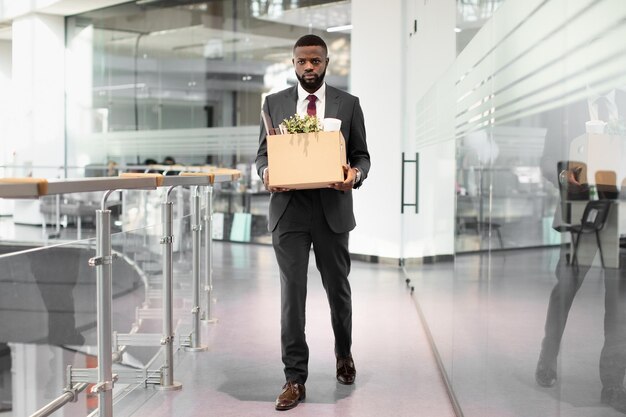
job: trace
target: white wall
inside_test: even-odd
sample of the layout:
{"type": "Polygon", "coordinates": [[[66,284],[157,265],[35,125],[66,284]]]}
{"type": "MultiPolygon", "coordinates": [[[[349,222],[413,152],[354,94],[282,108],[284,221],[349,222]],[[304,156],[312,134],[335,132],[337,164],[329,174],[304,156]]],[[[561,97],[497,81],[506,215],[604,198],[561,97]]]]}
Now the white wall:
{"type": "MultiPolygon", "coordinates": [[[[351,92],[360,97],[365,115],[369,149],[372,157],[372,168],[368,179],[362,189],[355,191],[355,210],[358,226],[351,236],[350,249],[352,253],[394,258],[415,258],[454,253],[454,159],[455,151],[453,139],[435,146],[420,144],[418,140],[419,106],[421,99],[456,59],[455,36],[456,2],[452,0],[422,1],[394,0],[385,2],[383,17],[380,7],[373,7],[367,0],[352,0],[353,14],[351,92]],[[401,160],[403,150],[408,160],[420,151],[420,209],[417,215],[411,206],[404,209],[406,214],[401,214],[401,160]],[[418,31],[412,34],[416,18],[418,31]]],[[[405,202],[414,202],[415,173],[413,165],[406,165],[405,202]]],[[[453,117],[454,105],[447,110],[453,117]]]]}
{"type": "MultiPolygon", "coordinates": [[[[93,26],[89,25],[69,39],[66,51],[66,71],[65,75],[66,91],[66,120],[72,120],[66,125],[67,137],[67,158],[66,162],[68,166],[83,166],[92,162],[89,151],[93,148],[92,144],[83,144],[86,152],[76,152],[81,148],[70,141],[75,138],[84,138],[94,132],[93,85],[93,26]]],[[[68,178],[76,175],[68,171],[68,178]]]]}
{"type": "MultiPolygon", "coordinates": [[[[6,165],[11,163],[10,156],[8,151],[9,145],[7,138],[7,132],[9,119],[11,79],[12,68],[11,47],[11,41],[0,40],[0,165],[6,165]]],[[[13,202],[9,200],[0,199],[0,215],[8,215],[13,213],[13,202]]],[[[4,169],[0,169],[0,177],[11,175],[4,169]]]]}
{"type": "Polygon", "coordinates": [[[357,227],[351,234],[350,251],[354,253],[396,258],[400,258],[401,237],[400,198],[400,187],[403,109],[401,98],[404,91],[402,79],[403,55],[401,39],[403,35],[403,0],[386,0],[383,13],[379,5],[373,6],[370,0],[352,0],[352,21],[353,27],[351,43],[351,92],[360,98],[365,117],[369,150],[371,155],[372,167],[364,186],[354,192],[357,227]]]}
{"type": "MultiPolygon", "coordinates": [[[[415,159],[415,153],[419,152],[420,169],[419,176],[419,213],[409,206],[402,217],[403,245],[402,258],[421,258],[454,253],[455,179],[455,150],[454,129],[455,97],[453,84],[445,82],[447,76],[456,57],[455,34],[454,29],[456,21],[456,0],[427,0],[409,3],[406,13],[411,35],[407,36],[405,85],[406,115],[406,139],[403,149],[409,159],[415,159]],[[447,105],[434,107],[432,103],[441,102],[442,96],[447,105]],[[413,32],[413,19],[417,20],[417,31],[413,32]],[[449,85],[450,89],[440,87],[449,85]]],[[[412,203],[414,196],[414,168],[407,165],[409,175],[405,177],[406,182],[405,191],[408,195],[408,200],[412,203]]]]}
{"type": "MultiPolygon", "coordinates": [[[[58,167],[39,171],[26,168],[15,172],[5,172],[4,175],[24,176],[29,175],[52,177],[62,174],[63,170],[58,168],[64,164],[65,132],[64,72],[65,68],[65,37],[64,16],[101,8],[122,3],[127,0],[0,0],[0,22],[12,22],[11,41],[0,41],[0,139],[0,163],[58,167]]],[[[84,69],[89,63],[72,62],[75,68],[84,69]]],[[[90,91],[91,66],[87,75],[81,75],[88,78],[88,88],[84,91],[90,91]]],[[[72,108],[72,115],[76,114],[76,108],[72,108]]]]}
{"type": "Polygon", "coordinates": [[[10,98],[12,66],[12,53],[11,42],[7,40],[0,40],[0,164],[8,164],[6,149],[8,145],[6,138],[9,120],[8,115],[10,107],[10,98]]]}
{"type": "MultiPolygon", "coordinates": [[[[15,164],[59,167],[64,164],[65,105],[64,94],[64,17],[39,14],[32,14],[18,18],[13,21],[12,85],[13,89],[11,122],[7,135],[13,146],[15,164]]],[[[33,169],[31,175],[49,177],[59,173],[48,170],[33,169]]]]}

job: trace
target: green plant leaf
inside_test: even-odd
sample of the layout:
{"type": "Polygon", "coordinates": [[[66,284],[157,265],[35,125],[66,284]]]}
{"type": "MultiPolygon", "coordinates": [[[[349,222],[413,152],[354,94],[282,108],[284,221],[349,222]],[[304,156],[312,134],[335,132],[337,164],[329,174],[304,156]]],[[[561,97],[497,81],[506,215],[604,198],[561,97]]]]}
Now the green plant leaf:
{"type": "Polygon", "coordinates": [[[284,119],[282,123],[285,127],[288,133],[292,134],[301,133],[308,133],[317,132],[321,131],[319,119],[315,116],[305,115],[307,116],[302,117],[297,114],[295,114],[288,119],[284,119]]]}

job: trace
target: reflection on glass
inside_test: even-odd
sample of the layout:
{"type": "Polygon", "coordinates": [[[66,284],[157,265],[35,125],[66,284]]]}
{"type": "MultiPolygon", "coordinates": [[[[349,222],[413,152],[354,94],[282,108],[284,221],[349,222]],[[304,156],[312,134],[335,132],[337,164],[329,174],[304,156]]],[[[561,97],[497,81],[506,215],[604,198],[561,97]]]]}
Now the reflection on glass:
{"type": "Polygon", "coordinates": [[[350,73],[350,31],[326,32],[327,29],[351,23],[351,2],[322,0],[254,1],[212,0],[172,6],[172,2],[128,3],[68,18],[68,79],[73,80],[67,91],[68,161],[69,166],[87,167],[84,175],[103,175],[105,166],[120,170],[127,166],[156,161],[162,164],[168,156],[181,165],[207,165],[239,169],[243,173],[240,182],[216,187],[215,207],[217,214],[219,238],[253,242],[267,242],[266,217],[269,195],[264,189],[253,167],[258,141],[259,114],[264,96],[295,84],[296,80],[291,61],[291,49],[296,39],[307,32],[323,35],[329,46],[330,61],[327,77],[332,85],[347,90],[350,73]],[[245,234],[233,233],[233,225],[240,224],[242,217],[247,230],[245,234]]]}
{"type": "MultiPolygon", "coordinates": [[[[40,226],[14,225],[18,233],[8,243],[4,234],[0,252],[0,355],[0,394],[2,409],[12,409],[13,415],[29,415],[58,397],[66,383],[66,365],[78,368],[93,368],[98,365],[94,353],[97,340],[96,317],[96,268],[88,266],[88,260],[95,255],[95,239],[66,242],[72,232],[67,230],[48,247],[39,245],[40,226]],[[29,386],[29,395],[13,397],[11,389],[16,386],[29,386]],[[38,233],[28,233],[28,229],[37,229],[38,233]],[[34,242],[28,240],[32,236],[38,237],[34,242]]],[[[115,216],[112,221],[120,226],[114,228],[111,241],[113,252],[117,256],[112,265],[112,292],[113,300],[112,329],[119,334],[154,334],[160,338],[162,333],[162,249],[159,239],[163,234],[160,218],[149,217],[144,210],[144,219],[115,216]]],[[[191,253],[189,207],[182,204],[174,219],[175,238],[174,253],[174,318],[176,326],[176,348],[180,348],[179,340],[189,333],[190,309],[183,307],[189,304],[190,272],[191,253]]],[[[160,350],[158,342],[153,346],[122,346],[114,339],[114,372],[127,372],[146,367],[152,384],[159,379],[154,373],[163,360],[156,356],[160,350]]],[[[65,405],[64,416],[87,415],[96,405],[86,390],[76,403],[65,405]]],[[[144,384],[128,384],[121,382],[115,385],[116,410],[125,410],[135,388],[143,390],[144,384]]],[[[154,191],[129,191],[125,197],[129,202],[138,201],[148,193],[159,194],[154,191]]],[[[150,395],[141,394],[141,400],[145,401],[150,395]]],[[[84,194],[67,196],[87,198],[84,194]]],[[[128,211],[132,212],[134,205],[128,205],[128,211]]],[[[189,190],[181,189],[181,196],[189,190]]]]}
{"type": "Polygon", "coordinates": [[[550,295],[543,339],[535,376],[538,384],[544,387],[553,386],[559,380],[558,359],[561,343],[572,304],[577,293],[590,271],[593,260],[598,253],[605,287],[604,304],[604,344],[600,353],[599,370],[602,387],[601,400],[618,411],[626,412],[626,393],[622,385],[626,366],[626,305],[625,294],[626,266],[620,256],[620,239],[624,233],[617,219],[624,207],[619,203],[612,202],[619,196],[617,178],[625,177],[626,147],[626,132],[623,127],[626,116],[626,92],[616,88],[599,88],[591,83],[586,85],[586,98],[553,111],[546,115],[548,131],[541,162],[544,176],[560,190],[561,202],[555,216],[555,229],[572,235],[572,245],[562,247],[555,273],[557,282],[550,295]]]}
{"type": "MultiPolygon", "coordinates": [[[[222,0],[170,7],[128,4],[83,14],[70,20],[69,48],[92,64],[91,75],[70,96],[79,101],[82,95],[87,101],[88,125],[80,125],[80,120],[67,120],[88,133],[164,129],[183,129],[228,126],[257,125],[263,95],[295,83],[289,50],[296,39],[311,30],[323,33],[328,40],[331,59],[328,72],[336,86],[347,87],[349,71],[349,36],[344,33],[326,33],[327,28],[350,23],[350,1],[264,2],[255,1],[233,2],[222,0]]],[[[185,157],[190,159],[195,155],[188,153],[185,157]]],[[[142,155],[146,158],[158,155],[142,155]]]]}
{"type": "Polygon", "coordinates": [[[455,31],[456,35],[457,55],[462,51],[473,38],[480,29],[495,12],[505,0],[457,0],[457,15],[455,31]]]}
{"type": "MultiPolygon", "coordinates": [[[[626,413],[626,396],[623,382],[626,363],[626,291],[626,221],[624,203],[626,180],[626,54],[621,40],[626,34],[624,2],[564,1],[527,2],[511,0],[503,2],[456,2],[470,19],[457,19],[458,25],[481,22],[468,44],[462,44],[466,27],[457,27],[457,58],[454,65],[418,104],[420,121],[425,128],[419,142],[443,152],[446,138],[454,138],[456,154],[456,220],[454,276],[449,273],[448,266],[421,267],[411,271],[411,283],[416,282],[416,294],[441,355],[454,392],[465,416],[563,416],[586,415],[618,416],[626,413]],[[480,22],[480,5],[489,6],[498,5],[491,18],[480,22]],[[443,97],[453,97],[455,105],[448,104],[443,97]]],[[[445,156],[435,162],[444,165],[445,156]]]]}

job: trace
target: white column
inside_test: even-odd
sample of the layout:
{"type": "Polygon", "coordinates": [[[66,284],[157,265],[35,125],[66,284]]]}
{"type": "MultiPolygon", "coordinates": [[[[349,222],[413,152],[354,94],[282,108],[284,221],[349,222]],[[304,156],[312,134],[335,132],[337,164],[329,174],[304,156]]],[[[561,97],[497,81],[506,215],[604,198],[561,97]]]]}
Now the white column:
{"type": "MultiPolygon", "coordinates": [[[[9,115],[9,111],[11,107],[11,96],[10,92],[11,88],[12,60],[11,53],[12,49],[10,40],[0,40],[0,93],[0,125],[0,164],[5,165],[10,163],[9,145],[6,140],[8,125],[10,120],[9,115]]],[[[0,176],[6,175],[6,172],[0,172],[0,176]]]]}
{"type": "MultiPolygon", "coordinates": [[[[11,56],[11,40],[0,40],[0,165],[8,165],[12,163],[10,149],[10,143],[6,140],[8,131],[8,125],[10,121],[9,115],[9,111],[11,107],[11,96],[10,92],[11,88],[12,61],[11,56]]],[[[13,202],[9,200],[0,199],[0,215],[9,215],[13,213],[13,202]]],[[[8,177],[13,173],[7,169],[0,169],[0,177],[8,177]]]]}
{"type": "Polygon", "coordinates": [[[371,156],[372,166],[369,176],[361,189],[354,191],[354,209],[358,226],[351,234],[349,250],[353,253],[395,258],[401,258],[400,187],[403,117],[402,95],[404,91],[402,78],[404,62],[402,44],[404,18],[402,14],[404,0],[389,0],[385,2],[383,15],[380,7],[373,7],[370,0],[352,0],[352,22],[353,26],[351,44],[351,93],[359,97],[364,111],[368,145],[371,156]]]}
{"type": "MultiPolygon", "coordinates": [[[[454,237],[454,187],[455,165],[454,140],[426,148],[418,146],[415,140],[417,120],[417,104],[430,88],[453,63],[455,58],[455,32],[456,2],[452,0],[423,1],[391,0],[384,3],[385,15],[381,16],[379,7],[371,7],[371,2],[364,0],[352,0],[352,53],[351,92],[360,97],[365,116],[372,167],[370,175],[363,188],[354,192],[357,229],[351,234],[350,251],[354,253],[394,258],[418,258],[453,253],[454,237]],[[401,155],[404,150],[407,159],[414,159],[416,151],[420,152],[420,190],[419,213],[412,207],[405,208],[405,214],[401,214],[401,155]]],[[[408,164],[405,179],[405,202],[413,203],[415,197],[414,166],[408,164]]]]}
{"type": "MultiPolygon", "coordinates": [[[[419,213],[415,214],[414,209],[410,206],[403,216],[402,225],[404,236],[403,259],[424,258],[440,255],[450,255],[454,253],[455,201],[455,158],[454,119],[456,108],[456,94],[453,83],[439,82],[437,90],[432,90],[433,86],[451,71],[456,57],[455,25],[456,21],[456,0],[428,0],[413,2],[407,9],[408,32],[404,35],[406,47],[404,52],[407,56],[404,89],[406,107],[404,152],[412,159],[419,153],[420,168],[419,187],[419,213]],[[440,138],[436,143],[423,144],[416,139],[424,133],[417,130],[419,125],[423,129],[435,129],[440,138]],[[445,96],[446,106],[436,106],[438,96],[445,96]],[[426,105],[418,105],[425,95],[429,97],[426,105]],[[441,85],[449,85],[449,89],[441,88],[441,85]]],[[[412,200],[415,193],[414,168],[410,167],[411,176],[407,176],[406,188],[412,200]]]]}
{"type": "Polygon", "coordinates": [[[57,169],[38,169],[37,166],[46,166],[61,167],[64,163],[64,138],[65,112],[64,89],[64,17],[41,14],[30,14],[14,19],[12,29],[13,42],[12,55],[12,114],[7,136],[8,142],[12,144],[15,163],[21,165],[34,166],[19,174],[46,177],[50,178],[58,175],[62,172],[57,169]]]}
{"type": "MultiPolygon", "coordinates": [[[[99,155],[99,148],[87,138],[91,133],[107,131],[108,119],[108,113],[105,109],[93,110],[93,41],[94,31],[93,26],[91,25],[82,28],[70,27],[66,28],[71,35],[67,40],[66,59],[66,130],[67,140],[66,145],[67,159],[66,163],[70,166],[84,166],[94,161],[98,161],[100,156],[104,162],[104,156],[99,155]]],[[[75,177],[79,173],[75,170],[68,170],[68,177],[75,177]]]]}

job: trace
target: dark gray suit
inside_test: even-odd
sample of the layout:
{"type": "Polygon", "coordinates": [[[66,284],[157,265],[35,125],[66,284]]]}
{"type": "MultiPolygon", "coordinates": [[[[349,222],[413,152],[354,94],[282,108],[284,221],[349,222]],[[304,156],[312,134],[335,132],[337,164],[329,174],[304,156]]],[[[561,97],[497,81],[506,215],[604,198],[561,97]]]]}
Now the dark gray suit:
{"type": "MultiPolygon", "coordinates": [[[[356,225],[353,210],[352,191],[345,192],[332,189],[316,189],[273,193],[270,198],[269,225],[281,276],[281,332],[282,354],[286,380],[304,384],[308,374],[308,348],[305,337],[305,312],[307,273],[310,249],[313,244],[317,267],[321,274],[331,310],[331,320],[335,338],[335,352],[338,357],[345,357],[351,353],[351,293],[348,277],[350,266],[348,247],[348,234],[356,225]]],[[[364,119],[358,98],[327,85],[326,90],[325,116],[342,120],[341,130],[346,142],[347,159],[350,165],[361,170],[361,180],[354,188],[359,187],[367,176],[370,166],[370,157],[367,149],[364,119]]],[[[266,97],[263,108],[275,126],[296,113],[297,95],[297,85],[266,97]]],[[[266,132],[262,124],[256,166],[260,177],[268,166],[266,132]]]]}

